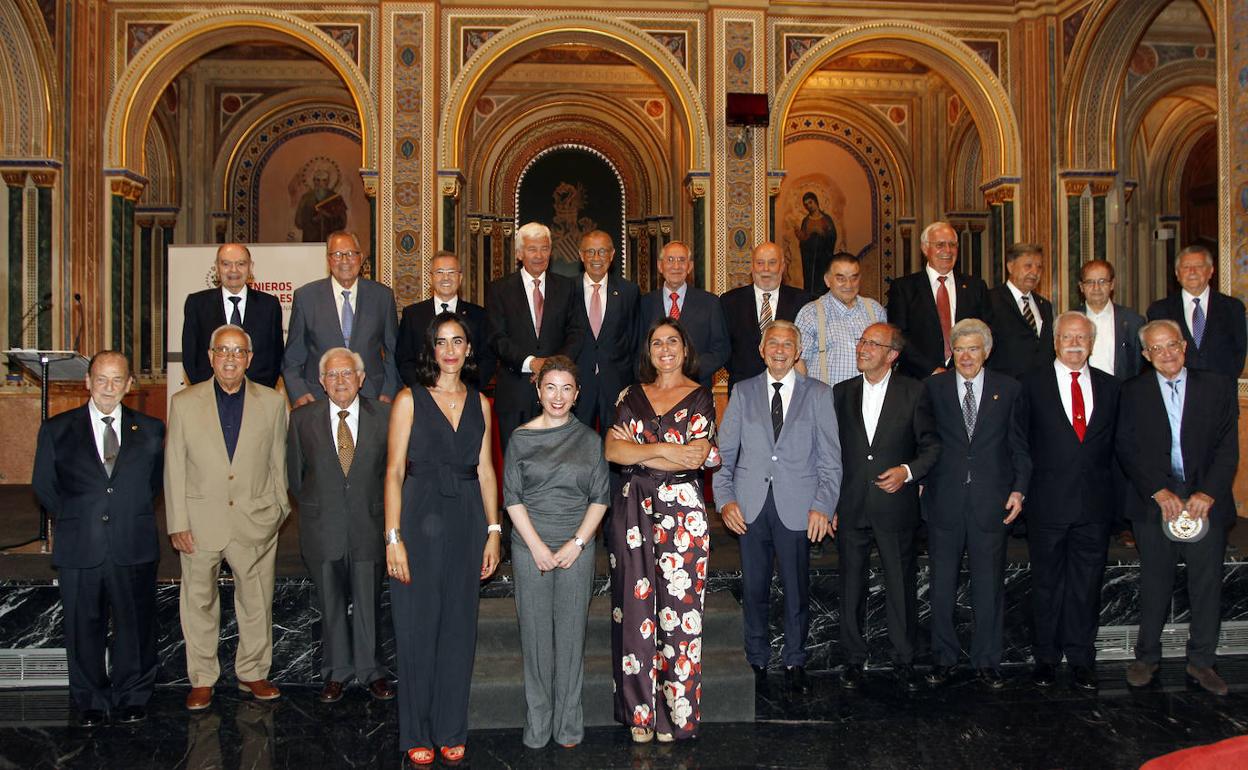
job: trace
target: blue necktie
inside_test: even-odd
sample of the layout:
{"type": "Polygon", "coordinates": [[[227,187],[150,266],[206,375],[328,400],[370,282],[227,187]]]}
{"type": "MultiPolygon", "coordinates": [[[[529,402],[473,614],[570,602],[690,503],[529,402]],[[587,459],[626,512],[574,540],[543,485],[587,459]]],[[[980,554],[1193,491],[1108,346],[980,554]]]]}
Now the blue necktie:
{"type": "Polygon", "coordinates": [[[341,316],[341,324],[344,342],[344,346],[349,347],[351,338],[354,320],[354,315],[350,300],[350,290],[343,290],[341,293],[343,297],[343,304],[341,316]]]}
{"type": "Polygon", "coordinates": [[[1183,404],[1178,389],[1181,380],[1166,381],[1170,389],[1170,405],[1167,410],[1172,434],[1171,445],[1171,453],[1172,473],[1175,479],[1185,479],[1181,443],[1181,424],[1183,404]]]}
{"type": "Polygon", "coordinates": [[[1192,319],[1192,334],[1196,347],[1200,348],[1205,328],[1206,317],[1200,303],[1200,298],[1195,298],[1192,319]]]}

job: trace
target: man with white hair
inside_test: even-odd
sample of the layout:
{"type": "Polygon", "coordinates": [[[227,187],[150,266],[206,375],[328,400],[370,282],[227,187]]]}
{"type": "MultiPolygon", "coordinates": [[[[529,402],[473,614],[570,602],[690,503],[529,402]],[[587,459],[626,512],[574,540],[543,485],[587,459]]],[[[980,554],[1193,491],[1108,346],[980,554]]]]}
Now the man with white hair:
{"type": "Polygon", "coordinates": [[[1100,589],[1116,507],[1113,468],[1114,439],[1120,383],[1113,376],[1088,364],[1098,333],[1095,324],[1085,314],[1073,310],[1057,316],[1053,330],[1056,359],[1050,367],[1032,369],[1021,381],[1022,390],[1014,415],[1021,438],[1027,440],[1032,463],[1031,494],[1027,502],[1028,541],[1032,570],[1032,605],[1034,620],[1033,683],[1041,687],[1051,686],[1056,681],[1056,669],[1064,656],[1071,669],[1071,685],[1083,690],[1097,690],[1095,638],[1099,623],[1100,589]]]}
{"type": "Polygon", "coordinates": [[[1187,369],[1212,371],[1238,379],[1243,370],[1248,349],[1248,327],[1245,322],[1245,306],[1240,300],[1217,291],[1211,284],[1215,266],[1211,252],[1202,245],[1191,245],[1181,251],[1175,259],[1175,275],[1181,287],[1180,292],[1152,303],[1147,310],[1148,321],[1167,319],[1179,324],[1186,346],[1185,365],[1187,369]]]}
{"type": "Polygon", "coordinates": [[[549,271],[552,241],[549,227],[537,222],[529,222],[516,230],[514,251],[521,268],[492,283],[486,294],[488,344],[497,358],[495,397],[501,444],[504,451],[512,431],[541,412],[532,378],[548,357],[558,354],[577,360],[588,325],[586,313],[573,280],[549,271]]]}

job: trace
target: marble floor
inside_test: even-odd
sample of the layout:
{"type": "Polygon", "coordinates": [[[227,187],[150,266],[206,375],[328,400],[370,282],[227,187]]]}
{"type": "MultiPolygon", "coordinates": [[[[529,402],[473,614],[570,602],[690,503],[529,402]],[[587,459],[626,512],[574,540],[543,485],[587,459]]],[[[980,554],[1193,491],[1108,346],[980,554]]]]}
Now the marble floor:
{"type": "MultiPolygon", "coordinates": [[[[579,747],[569,750],[553,746],[538,752],[521,747],[519,730],[472,731],[467,760],[460,766],[478,768],[755,768],[1133,768],[1162,753],[1248,733],[1248,657],[1225,660],[1220,667],[1233,688],[1230,696],[1220,699],[1184,688],[1180,661],[1166,661],[1160,687],[1130,692],[1123,681],[1123,664],[1102,664],[1100,693],[1088,696],[1061,686],[1039,692],[1028,683],[1026,667],[1010,668],[1010,686],[998,693],[987,693],[967,677],[940,690],[904,695],[883,674],[870,675],[864,691],[850,695],[837,690],[834,673],[815,676],[815,693],[797,702],[781,697],[782,676],[772,675],[773,698],[760,694],[754,723],[704,725],[699,739],[672,746],[632,746],[622,728],[593,728],[579,747]]],[[[159,688],[148,720],[139,727],[108,726],[89,730],[70,724],[64,690],[0,691],[0,768],[192,768],[400,768],[395,706],[373,703],[355,690],[336,707],[319,706],[312,687],[288,687],[283,700],[263,705],[220,688],[212,710],[195,716],[182,709],[182,688],[159,688]]]]}

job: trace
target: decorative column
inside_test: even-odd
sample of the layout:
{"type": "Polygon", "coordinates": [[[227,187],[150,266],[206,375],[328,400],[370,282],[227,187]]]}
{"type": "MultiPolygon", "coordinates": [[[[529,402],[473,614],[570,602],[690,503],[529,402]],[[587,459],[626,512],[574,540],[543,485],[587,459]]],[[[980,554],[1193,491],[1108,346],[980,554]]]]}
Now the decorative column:
{"type": "Polygon", "coordinates": [[[766,186],[768,199],[767,204],[768,208],[767,215],[768,220],[767,231],[767,239],[771,242],[776,242],[776,213],[777,200],[787,171],[782,170],[767,171],[766,186]]]}
{"type": "MultiPolygon", "coordinates": [[[[1059,174],[1066,194],[1064,204],[1066,250],[1058,272],[1063,278],[1061,289],[1071,302],[1080,297],[1078,286],[1080,267],[1087,261],[1098,258],[1105,259],[1113,263],[1117,262],[1110,253],[1108,236],[1107,195],[1114,186],[1117,176],[1117,171],[1072,171],[1059,174]]],[[[1063,303],[1062,308],[1071,303],[1063,303]]]]}
{"type": "Polygon", "coordinates": [[[105,294],[105,340],[108,347],[121,352],[133,361],[134,334],[135,216],[136,205],[146,184],[146,180],[125,170],[114,174],[106,172],[110,201],[109,209],[110,229],[108,263],[104,273],[105,294]]]}
{"type": "Polygon", "coordinates": [[[23,330],[24,301],[22,288],[24,271],[24,205],[23,196],[27,175],[26,171],[6,171],[1,175],[7,187],[6,205],[8,210],[8,252],[5,256],[8,276],[7,308],[8,314],[6,345],[24,347],[23,330]]]}
{"type": "Polygon", "coordinates": [[[53,229],[52,197],[57,175],[54,170],[32,171],[30,177],[35,186],[35,250],[33,268],[35,272],[29,288],[34,288],[35,300],[42,308],[38,312],[38,319],[33,328],[37,330],[35,346],[40,349],[53,348],[53,303],[52,235],[53,229]]]}
{"type": "Polygon", "coordinates": [[[1007,249],[1016,242],[1016,218],[1015,203],[1018,184],[1014,181],[1006,181],[987,185],[982,188],[989,209],[988,220],[988,239],[990,246],[990,266],[982,277],[992,286],[998,285],[1004,282],[1005,276],[1004,262],[1007,249]]]}
{"type": "Polygon", "coordinates": [[[378,176],[376,172],[361,172],[362,181],[369,208],[369,222],[367,244],[368,257],[363,267],[367,277],[376,280],[378,275],[377,264],[377,235],[378,231],[377,206],[378,176]]]}
{"type": "Polygon", "coordinates": [[[438,171],[439,191],[441,198],[441,249],[455,252],[457,241],[457,219],[458,205],[464,177],[458,170],[438,171]]]}
{"type": "Polygon", "coordinates": [[[152,368],[152,323],[151,302],[153,287],[152,276],[155,251],[156,222],[154,213],[145,207],[136,208],[135,217],[136,234],[138,250],[135,281],[137,287],[135,304],[131,309],[138,321],[137,345],[138,349],[137,358],[132,364],[139,376],[150,376],[152,368]]]}
{"type": "Polygon", "coordinates": [[[173,244],[177,210],[169,209],[174,216],[158,220],[158,230],[159,246],[156,264],[157,273],[155,283],[157,288],[154,303],[156,314],[153,331],[153,373],[164,376],[167,369],[167,351],[165,343],[168,337],[168,320],[165,310],[168,306],[169,245],[173,244]]]}
{"type": "MultiPolygon", "coordinates": [[[[695,267],[693,284],[697,287],[705,289],[710,285],[708,281],[709,273],[712,268],[708,257],[706,245],[707,231],[707,194],[709,187],[709,174],[691,174],[686,177],[686,185],[692,204],[691,232],[690,237],[691,261],[695,267]]],[[[666,238],[662,243],[667,244],[666,238]]]]}
{"type": "Polygon", "coordinates": [[[1248,135],[1243,131],[1248,122],[1248,47],[1248,15],[1242,2],[1220,2],[1216,4],[1216,50],[1218,97],[1219,230],[1218,279],[1220,289],[1243,300],[1248,298],[1248,162],[1248,135]]]}

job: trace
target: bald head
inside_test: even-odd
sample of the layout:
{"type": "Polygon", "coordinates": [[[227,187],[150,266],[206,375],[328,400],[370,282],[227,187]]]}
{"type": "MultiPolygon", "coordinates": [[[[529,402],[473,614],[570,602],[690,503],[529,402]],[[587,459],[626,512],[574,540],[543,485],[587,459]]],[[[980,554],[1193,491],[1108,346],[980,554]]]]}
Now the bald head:
{"type": "Polygon", "coordinates": [[[784,256],[780,247],[772,242],[764,242],[755,247],[751,253],[751,275],[753,284],[763,291],[774,291],[778,289],[782,279],[784,268],[784,256]]]}

